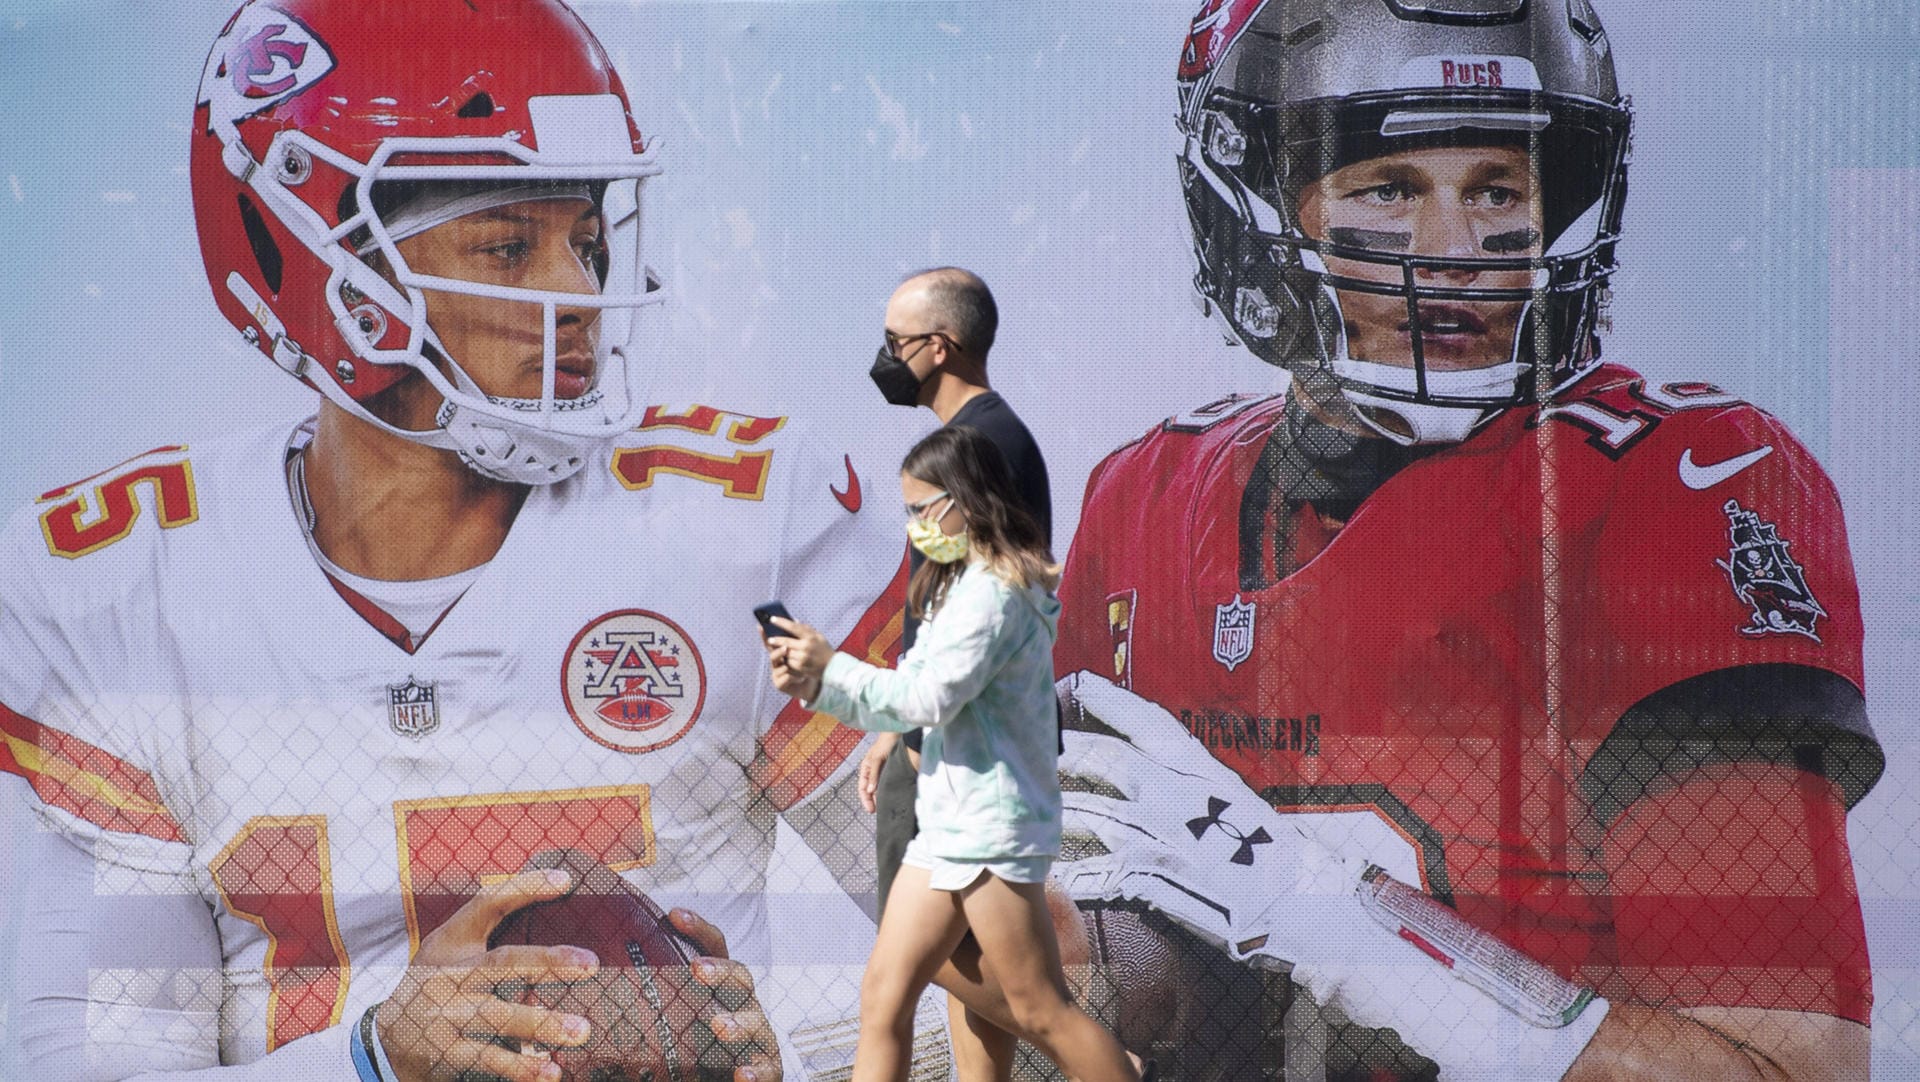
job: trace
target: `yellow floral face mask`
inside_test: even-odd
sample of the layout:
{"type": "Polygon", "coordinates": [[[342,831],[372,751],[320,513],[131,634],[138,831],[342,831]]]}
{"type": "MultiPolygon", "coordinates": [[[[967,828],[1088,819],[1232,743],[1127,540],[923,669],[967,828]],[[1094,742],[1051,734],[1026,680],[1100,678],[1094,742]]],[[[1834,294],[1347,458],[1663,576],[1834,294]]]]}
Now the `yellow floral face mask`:
{"type": "Polygon", "coordinates": [[[964,558],[969,550],[969,540],[965,531],[952,535],[946,534],[938,525],[954,502],[948,496],[947,503],[938,514],[920,513],[918,507],[906,524],[908,538],[913,547],[929,560],[936,563],[949,564],[964,558]]]}

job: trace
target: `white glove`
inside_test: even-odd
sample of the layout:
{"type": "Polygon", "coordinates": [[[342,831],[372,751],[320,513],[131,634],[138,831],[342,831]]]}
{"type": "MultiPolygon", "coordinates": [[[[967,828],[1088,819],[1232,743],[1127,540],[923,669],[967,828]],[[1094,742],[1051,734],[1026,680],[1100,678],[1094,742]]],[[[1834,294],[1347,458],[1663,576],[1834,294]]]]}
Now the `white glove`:
{"type": "Polygon", "coordinates": [[[1439,1064],[1442,1078],[1558,1078],[1571,1065],[1606,1015],[1607,1002],[1565,981],[1407,884],[1419,882],[1416,857],[1407,841],[1370,811],[1279,813],[1162,708],[1085,671],[1060,681],[1069,726],[1061,766],[1065,834],[1098,840],[1102,855],[1058,864],[1055,870],[1071,897],[1143,901],[1241,961],[1286,970],[1328,1012],[1364,1026],[1394,1029],[1406,1044],[1439,1064]],[[1120,735],[1073,730],[1094,720],[1120,735]]]}
{"type": "Polygon", "coordinates": [[[1312,922],[1324,907],[1300,905],[1303,896],[1318,896],[1331,903],[1344,899],[1366,866],[1364,857],[1343,862],[1331,849],[1314,843],[1303,829],[1307,817],[1278,814],[1162,708],[1091,674],[1079,673],[1060,682],[1070,704],[1060,767],[1064,810],[1063,832],[1096,838],[1105,855],[1059,864],[1056,871],[1072,897],[1145,901],[1238,959],[1284,970],[1300,958],[1287,941],[1303,919],[1312,922]],[[1071,728],[1088,717],[1120,732],[1122,739],[1071,728]]]}

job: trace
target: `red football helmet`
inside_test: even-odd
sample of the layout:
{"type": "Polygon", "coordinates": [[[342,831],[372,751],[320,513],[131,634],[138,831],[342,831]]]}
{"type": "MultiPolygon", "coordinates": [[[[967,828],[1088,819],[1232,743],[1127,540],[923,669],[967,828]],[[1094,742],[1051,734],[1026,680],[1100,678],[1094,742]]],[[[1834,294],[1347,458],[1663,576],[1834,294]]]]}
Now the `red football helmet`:
{"type": "Polygon", "coordinates": [[[223,28],[205,65],[193,124],[192,187],[203,258],[219,306],[245,337],[284,369],[363,420],[415,441],[455,451],[482,474],[519,483],[550,483],[576,472],[596,445],[633,426],[644,408],[631,349],[638,309],[665,298],[640,256],[640,197],[643,180],[660,172],[633,123],[625,91],[601,45],[560,0],[410,0],[402,4],[355,0],[249,0],[223,28]],[[559,192],[598,200],[607,250],[595,262],[600,292],[587,294],[516,288],[423,275],[410,269],[395,240],[471,210],[559,192]],[[535,400],[486,395],[436,337],[428,311],[427,289],[540,305],[545,318],[543,395],[535,400]],[[556,307],[600,309],[596,385],[577,399],[554,396],[556,307]],[[436,429],[404,431],[377,418],[363,403],[414,372],[445,398],[436,429]],[[367,261],[375,252],[384,260],[389,279],[367,261]],[[433,192],[425,217],[414,194],[433,192]]]}

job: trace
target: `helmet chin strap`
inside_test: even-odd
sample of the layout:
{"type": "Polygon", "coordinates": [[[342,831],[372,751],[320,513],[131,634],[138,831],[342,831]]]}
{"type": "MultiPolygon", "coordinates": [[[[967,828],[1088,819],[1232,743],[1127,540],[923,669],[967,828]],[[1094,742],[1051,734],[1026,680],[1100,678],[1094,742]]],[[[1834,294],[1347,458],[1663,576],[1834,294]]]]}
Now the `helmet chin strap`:
{"type": "Polygon", "coordinates": [[[1478,408],[1411,403],[1374,397],[1355,391],[1348,391],[1347,396],[1354,404],[1354,412],[1363,424],[1381,436],[1401,446],[1454,443],[1464,440],[1488,416],[1488,411],[1478,408]]]}
{"type": "MultiPolygon", "coordinates": [[[[1341,358],[1333,364],[1334,374],[1344,380],[1341,391],[1363,423],[1385,437],[1403,445],[1460,442],[1494,412],[1480,406],[1411,402],[1369,393],[1354,383],[1411,393],[1416,387],[1412,368],[1341,358]]],[[[1426,378],[1428,393],[1445,398],[1497,398],[1511,393],[1522,367],[1516,361],[1477,369],[1458,371],[1428,371],[1426,378]]]]}
{"type": "MultiPolygon", "coordinates": [[[[578,472],[598,448],[593,441],[502,422],[447,402],[437,416],[441,427],[452,440],[452,448],[469,468],[486,477],[507,483],[535,485],[554,484],[578,472]]],[[[510,401],[496,398],[497,404],[510,401]]]]}
{"type": "Polygon", "coordinates": [[[1480,408],[1413,403],[1366,394],[1363,390],[1342,384],[1325,369],[1317,366],[1293,370],[1295,381],[1305,398],[1336,427],[1363,431],[1402,446],[1459,442],[1464,439],[1489,416],[1491,412],[1480,408]]]}
{"type": "MultiPolygon", "coordinates": [[[[452,442],[452,448],[469,468],[491,479],[518,484],[553,484],[572,476],[609,440],[593,440],[464,408],[447,398],[436,415],[436,423],[452,442]]],[[[465,393],[483,397],[496,405],[540,417],[541,400],[516,398],[487,394],[456,364],[450,365],[456,386],[465,393]]],[[[604,393],[597,387],[576,399],[555,399],[554,412],[601,411],[604,405],[604,393]]]]}
{"type": "MultiPolygon", "coordinates": [[[[396,427],[344,393],[334,392],[325,396],[348,413],[377,428],[420,445],[455,452],[467,467],[492,480],[525,485],[554,484],[575,474],[612,441],[613,437],[597,440],[571,434],[553,432],[532,425],[518,424],[476,411],[463,409],[451,400],[444,400],[436,415],[434,428],[415,430],[396,427]]],[[[539,401],[486,396],[492,403],[514,409],[537,409],[539,401]]],[[[600,393],[596,390],[578,400],[581,409],[600,405],[600,393]]]]}
{"type": "MultiPolygon", "coordinates": [[[[1301,365],[1296,371],[1309,394],[1325,411],[1350,419],[1383,438],[1402,446],[1461,442],[1498,411],[1479,406],[1448,404],[1444,402],[1412,402],[1396,397],[1368,393],[1368,387],[1414,394],[1420,385],[1413,367],[1360,360],[1350,357],[1343,321],[1331,342],[1323,342],[1328,360],[1323,364],[1301,365]]],[[[1442,398],[1499,398],[1511,394],[1525,367],[1517,359],[1519,341],[1515,341],[1516,356],[1503,363],[1476,369],[1445,371],[1425,371],[1426,394],[1442,398]]],[[[1340,310],[1338,295],[1330,286],[1321,286],[1337,314],[1340,310]]]]}

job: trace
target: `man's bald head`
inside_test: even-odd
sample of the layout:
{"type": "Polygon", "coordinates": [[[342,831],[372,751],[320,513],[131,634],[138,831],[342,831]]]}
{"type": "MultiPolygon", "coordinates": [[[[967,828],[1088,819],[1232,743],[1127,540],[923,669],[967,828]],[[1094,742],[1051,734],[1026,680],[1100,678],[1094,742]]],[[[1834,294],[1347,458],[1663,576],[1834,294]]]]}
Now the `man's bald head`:
{"type": "Polygon", "coordinates": [[[997,305],[986,283],[974,273],[958,267],[940,267],[915,272],[904,279],[894,295],[902,301],[915,304],[928,322],[927,329],[941,331],[976,363],[983,365],[994,340],[998,323],[997,305]]]}

